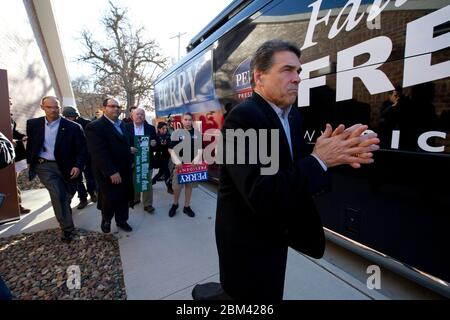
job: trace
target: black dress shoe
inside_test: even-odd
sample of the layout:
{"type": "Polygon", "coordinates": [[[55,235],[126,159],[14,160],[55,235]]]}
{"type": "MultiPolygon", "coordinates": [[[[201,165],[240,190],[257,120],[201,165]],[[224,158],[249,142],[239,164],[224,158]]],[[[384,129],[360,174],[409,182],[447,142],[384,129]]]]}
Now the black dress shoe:
{"type": "Polygon", "coordinates": [[[90,196],[90,200],[94,203],[98,202],[97,201],[97,197],[96,194],[91,194],[90,196]]]}
{"type": "Polygon", "coordinates": [[[204,284],[198,284],[193,288],[192,293],[193,300],[197,301],[220,300],[231,300],[231,297],[228,296],[222,288],[220,283],[209,282],[204,284]]]}
{"type": "Polygon", "coordinates": [[[84,209],[88,204],[87,200],[80,200],[80,202],[77,207],[78,210],[84,209]]]}
{"type": "Polygon", "coordinates": [[[27,214],[31,212],[31,210],[23,207],[20,205],[20,214],[27,214]]]}
{"type": "Polygon", "coordinates": [[[131,226],[127,223],[126,222],[124,223],[117,224],[117,228],[118,227],[123,230],[127,232],[131,232],[133,230],[131,226]]]}
{"type": "Polygon", "coordinates": [[[102,219],[101,226],[101,230],[105,233],[110,233],[111,229],[111,222],[105,219],[102,219]]]}
{"type": "Polygon", "coordinates": [[[144,207],[144,210],[151,214],[154,213],[155,209],[154,207],[150,205],[151,206],[148,206],[144,207]]]}
{"type": "Polygon", "coordinates": [[[61,241],[65,243],[69,243],[73,240],[74,236],[73,232],[64,231],[62,237],[61,236],[61,241]]]}
{"type": "Polygon", "coordinates": [[[176,213],[176,211],[178,208],[178,203],[176,206],[174,203],[169,211],[169,217],[173,217],[176,213]]]}
{"type": "Polygon", "coordinates": [[[190,217],[195,217],[195,214],[190,207],[189,205],[188,207],[184,207],[183,212],[184,213],[190,217]]]}

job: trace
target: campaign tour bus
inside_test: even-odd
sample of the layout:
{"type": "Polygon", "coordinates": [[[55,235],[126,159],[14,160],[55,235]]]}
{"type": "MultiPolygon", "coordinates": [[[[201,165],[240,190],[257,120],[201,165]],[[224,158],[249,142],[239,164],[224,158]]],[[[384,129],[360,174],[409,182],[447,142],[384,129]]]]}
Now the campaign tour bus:
{"type": "MultiPolygon", "coordinates": [[[[195,124],[203,133],[209,129],[220,129],[227,112],[251,94],[249,62],[252,55],[263,42],[276,38],[295,42],[301,49],[302,79],[296,104],[303,117],[306,132],[304,138],[311,149],[327,122],[333,125],[363,123],[379,134],[381,149],[374,154],[375,163],[357,170],[344,166],[332,169],[332,191],[315,198],[328,239],[450,298],[450,24],[450,0],[253,0],[236,0],[225,9],[190,42],[187,55],[158,78],[155,88],[156,117],[163,120],[170,114],[179,122],[181,113],[193,112],[195,124]]],[[[217,177],[217,166],[210,166],[212,178],[217,177]]]]}

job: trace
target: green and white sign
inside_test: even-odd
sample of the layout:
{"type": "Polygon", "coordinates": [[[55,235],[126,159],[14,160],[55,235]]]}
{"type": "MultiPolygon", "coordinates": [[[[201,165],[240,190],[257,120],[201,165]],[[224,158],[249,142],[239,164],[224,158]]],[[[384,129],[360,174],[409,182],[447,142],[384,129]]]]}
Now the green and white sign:
{"type": "Polygon", "coordinates": [[[135,192],[142,192],[149,191],[150,187],[151,180],[150,173],[150,136],[135,136],[134,141],[134,147],[138,150],[135,154],[135,165],[134,169],[135,183],[135,192]]]}

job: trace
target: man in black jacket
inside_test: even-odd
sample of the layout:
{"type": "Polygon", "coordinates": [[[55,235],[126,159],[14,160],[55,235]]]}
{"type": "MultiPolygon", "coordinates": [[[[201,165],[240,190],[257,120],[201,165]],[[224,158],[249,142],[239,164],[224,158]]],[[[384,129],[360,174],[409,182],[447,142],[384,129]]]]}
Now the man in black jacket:
{"type": "Polygon", "coordinates": [[[102,213],[102,217],[101,228],[104,233],[109,233],[111,229],[111,220],[115,216],[116,225],[123,230],[127,232],[131,232],[133,228],[127,223],[129,216],[129,205],[133,206],[133,199],[134,193],[132,181],[132,154],[125,128],[119,118],[121,111],[121,107],[118,99],[105,99],[103,102],[103,116],[87,125],[86,132],[88,148],[92,161],[92,168],[99,188],[97,207],[102,213]]]}
{"type": "Polygon", "coordinates": [[[68,242],[72,241],[74,228],[70,203],[73,196],[76,191],[76,186],[79,175],[85,165],[87,154],[85,137],[81,126],[75,123],[60,117],[60,102],[56,97],[48,96],[41,99],[41,108],[46,113],[44,117],[32,119],[27,121],[27,133],[28,139],[27,150],[27,162],[29,166],[30,181],[37,175],[49,192],[53,208],[57,219],[63,232],[62,240],[68,242]]]}
{"type": "MultiPolygon", "coordinates": [[[[87,158],[86,165],[79,177],[77,184],[77,191],[80,202],[77,207],[78,210],[84,209],[88,203],[87,198],[87,194],[91,195],[90,196],[90,200],[95,203],[97,200],[96,189],[96,185],[91,166],[91,159],[89,155],[87,158]],[[86,186],[84,185],[83,178],[83,174],[86,181],[86,186]]],[[[81,125],[84,131],[87,125],[92,121],[90,121],[81,117],[77,108],[72,106],[65,106],[62,112],[63,116],[67,119],[75,122],[81,125]]]]}
{"type": "MultiPolygon", "coordinates": [[[[271,156],[278,155],[278,171],[271,175],[261,175],[264,166],[259,159],[257,164],[240,164],[226,163],[222,166],[218,196],[216,226],[216,237],[219,259],[221,284],[226,293],[233,299],[259,299],[282,300],[283,294],[288,245],[316,259],[323,255],[325,244],[324,233],[320,218],[313,202],[312,195],[324,189],[328,183],[327,168],[342,164],[349,164],[356,168],[364,164],[373,162],[371,151],[378,150],[376,135],[361,136],[368,126],[356,125],[346,131],[342,124],[333,132],[331,126],[327,123],[325,132],[317,141],[312,154],[307,154],[303,138],[302,119],[294,104],[297,96],[301,66],[299,61],[300,51],[295,45],[279,40],[274,40],[265,43],[258,49],[251,62],[253,95],[231,111],[227,117],[223,127],[224,145],[235,149],[241,145],[236,144],[234,139],[226,139],[226,130],[268,129],[269,138],[257,131],[258,139],[271,139],[271,135],[278,131],[278,150],[272,150],[271,156]]],[[[244,150],[236,150],[249,156],[249,143],[244,143],[244,150]]],[[[230,150],[225,148],[225,154],[230,150]]]]}
{"type": "MultiPolygon", "coordinates": [[[[152,170],[154,161],[153,154],[153,148],[157,146],[157,141],[156,130],[154,126],[149,124],[145,119],[145,110],[141,108],[135,108],[130,111],[131,112],[130,116],[133,122],[129,123],[125,123],[125,128],[127,132],[127,136],[129,139],[129,144],[133,146],[133,150],[135,150],[134,145],[134,141],[136,136],[148,136],[150,140],[150,147],[148,155],[149,163],[149,175],[150,181],[152,177],[153,170],[152,170]]],[[[145,212],[146,211],[149,213],[154,213],[155,209],[153,206],[153,190],[152,185],[150,182],[148,191],[142,192],[142,199],[145,212]]],[[[141,196],[141,192],[134,192],[134,204],[140,203],[141,196]]],[[[135,183],[135,177],[133,177],[133,183],[135,183]]]]}

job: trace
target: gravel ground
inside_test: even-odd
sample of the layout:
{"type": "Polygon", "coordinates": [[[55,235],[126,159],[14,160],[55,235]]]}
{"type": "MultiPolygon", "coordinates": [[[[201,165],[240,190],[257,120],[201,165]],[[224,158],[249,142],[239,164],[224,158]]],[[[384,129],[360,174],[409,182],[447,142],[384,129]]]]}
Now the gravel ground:
{"type": "Polygon", "coordinates": [[[38,189],[45,188],[42,184],[37,176],[30,182],[28,178],[28,169],[27,169],[20,172],[17,179],[17,184],[19,187],[21,191],[38,189]]]}
{"type": "Polygon", "coordinates": [[[0,273],[16,299],[31,300],[126,300],[126,295],[118,241],[113,235],[107,235],[100,233],[82,230],[77,230],[76,238],[69,245],[60,241],[61,232],[57,228],[41,232],[18,235],[6,238],[0,238],[0,273]],[[71,266],[79,267],[80,273],[80,288],[76,290],[76,279],[70,271],[71,266]]]}

